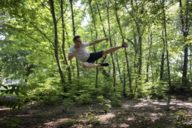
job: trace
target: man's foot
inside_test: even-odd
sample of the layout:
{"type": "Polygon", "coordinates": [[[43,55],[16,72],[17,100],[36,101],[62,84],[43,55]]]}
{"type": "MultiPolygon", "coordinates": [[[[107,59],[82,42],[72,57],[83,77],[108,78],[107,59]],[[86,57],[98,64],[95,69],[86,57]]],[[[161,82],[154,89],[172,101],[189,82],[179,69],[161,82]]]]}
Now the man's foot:
{"type": "Polygon", "coordinates": [[[101,63],[100,66],[109,66],[109,64],[107,63],[101,63]]]}
{"type": "Polygon", "coordinates": [[[128,46],[128,44],[124,42],[122,45],[123,48],[127,48],[128,46]]]}

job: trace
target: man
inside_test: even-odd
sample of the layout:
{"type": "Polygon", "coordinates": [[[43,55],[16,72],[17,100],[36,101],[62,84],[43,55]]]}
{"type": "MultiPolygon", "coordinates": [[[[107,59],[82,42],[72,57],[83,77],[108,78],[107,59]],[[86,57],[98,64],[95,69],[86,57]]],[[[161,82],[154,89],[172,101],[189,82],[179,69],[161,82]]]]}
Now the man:
{"type": "Polygon", "coordinates": [[[81,40],[80,36],[76,36],[73,38],[74,44],[71,48],[70,46],[68,57],[69,61],[70,60],[74,57],[78,58],[76,59],[82,62],[83,67],[87,68],[98,67],[105,66],[109,66],[109,64],[107,63],[98,64],[94,64],[94,62],[100,58],[104,57],[108,54],[113,52],[121,48],[126,48],[128,45],[125,43],[124,43],[120,46],[111,48],[107,50],[97,52],[89,53],[85,48],[88,46],[94,45],[102,41],[107,40],[109,39],[107,38],[99,39],[91,42],[89,43],[83,43],[81,40]]]}

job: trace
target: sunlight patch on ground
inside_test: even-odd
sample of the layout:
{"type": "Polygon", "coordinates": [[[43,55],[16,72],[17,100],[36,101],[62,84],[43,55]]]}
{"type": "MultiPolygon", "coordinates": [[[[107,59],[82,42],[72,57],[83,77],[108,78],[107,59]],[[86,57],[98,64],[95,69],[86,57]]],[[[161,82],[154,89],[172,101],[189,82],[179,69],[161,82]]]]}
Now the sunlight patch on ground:
{"type": "Polygon", "coordinates": [[[98,119],[101,123],[106,124],[108,123],[109,119],[111,119],[115,117],[115,114],[111,113],[107,113],[107,114],[97,116],[98,119]]]}
{"type": "Polygon", "coordinates": [[[168,104],[165,102],[153,101],[150,102],[155,105],[166,106],[168,104]]]}
{"type": "Polygon", "coordinates": [[[109,128],[129,128],[129,124],[123,123],[121,124],[111,124],[111,127],[109,128]]]}
{"type": "Polygon", "coordinates": [[[126,109],[130,107],[130,105],[128,104],[123,104],[122,107],[124,109],[126,109]]]}
{"type": "Polygon", "coordinates": [[[73,119],[67,118],[60,118],[62,119],[58,119],[54,121],[51,121],[43,124],[46,126],[58,126],[63,124],[72,120],[73,119]]]}
{"type": "Polygon", "coordinates": [[[12,109],[10,108],[4,107],[0,107],[0,112],[3,111],[7,111],[12,109]]]}
{"type": "Polygon", "coordinates": [[[154,122],[160,118],[163,114],[161,113],[150,113],[150,118],[152,122],[154,122]]]}
{"type": "Polygon", "coordinates": [[[128,128],[130,126],[128,124],[124,123],[122,124],[121,125],[120,123],[119,128],[128,128]]]}
{"type": "MultiPolygon", "coordinates": [[[[170,105],[174,105],[184,107],[192,108],[192,102],[185,102],[177,100],[171,100],[171,101],[170,105]]],[[[151,103],[155,105],[166,106],[167,104],[167,102],[151,101],[151,103]]]]}
{"type": "Polygon", "coordinates": [[[19,114],[21,115],[16,115],[16,117],[31,117],[31,115],[29,114],[19,114]]]}
{"type": "Polygon", "coordinates": [[[127,121],[134,121],[135,119],[135,117],[128,117],[127,121]]]}
{"type": "Polygon", "coordinates": [[[179,101],[176,101],[172,102],[172,103],[178,106],[185,107],[192,109],[192,102],[187,102],[179,101]]]}
{"type": "Polygon", "coordinates": [[[147,102],[143,102],[139,103],[135,105],[133,106],[137,108],[148,106],[149,106],[149,103],[147,102]]]}

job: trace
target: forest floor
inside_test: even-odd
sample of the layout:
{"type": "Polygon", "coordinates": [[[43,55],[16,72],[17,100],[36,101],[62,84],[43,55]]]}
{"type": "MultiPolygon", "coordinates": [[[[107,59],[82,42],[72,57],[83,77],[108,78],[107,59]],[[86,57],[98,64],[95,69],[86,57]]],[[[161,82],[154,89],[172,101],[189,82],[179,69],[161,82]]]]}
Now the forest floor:
{"type": "Polygon", "coordinates": [[[121,105],[123,106],[111,109],[109,113],[104,113],[99,105],[95,105],[71,106],[67,111],[63,105],[34,105],[23,108],[20,110],[11,110],[7,108],[0,107],[0,128],[192,128],[192,102],[186,101],[176,100],[172,100],[170,104],[170,109],[171,110],[167,111],[167,105],[166,101],[139,100],[123,100],[121,105]]]}

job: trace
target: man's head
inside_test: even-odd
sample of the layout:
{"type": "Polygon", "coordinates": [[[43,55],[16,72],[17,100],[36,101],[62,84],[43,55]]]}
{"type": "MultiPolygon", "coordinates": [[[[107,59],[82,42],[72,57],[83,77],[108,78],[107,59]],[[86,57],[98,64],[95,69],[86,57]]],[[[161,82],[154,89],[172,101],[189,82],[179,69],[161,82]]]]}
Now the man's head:
{"type": "Polygon", "coordinates": [[[81,47],[79,46],[83,43],[82,42],[79,35],[78,35],[74,37],[73,40],[75,44],[76,47],[81,47]]]}

